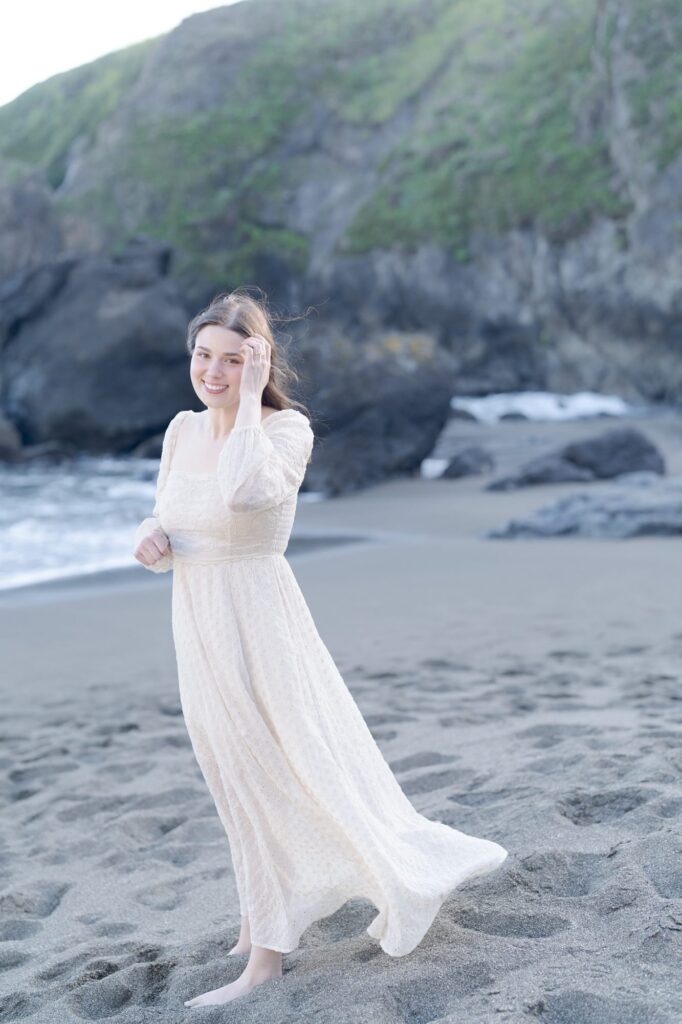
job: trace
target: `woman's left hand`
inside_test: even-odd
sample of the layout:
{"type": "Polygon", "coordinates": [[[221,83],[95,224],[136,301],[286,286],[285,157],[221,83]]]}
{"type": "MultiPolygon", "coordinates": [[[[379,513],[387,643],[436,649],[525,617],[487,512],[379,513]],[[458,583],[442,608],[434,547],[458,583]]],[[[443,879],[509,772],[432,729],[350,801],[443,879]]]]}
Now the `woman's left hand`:
{"type": "Polygon", "coordinates": [[[270,355],[271,351],[270,345],[261,335],[254,335],[245,339],[240,346],[240,352],[244,360],[240,383],[240,397],[246,395],[256,397],[259,401],[269,380],[271,367],[270,355]]]}

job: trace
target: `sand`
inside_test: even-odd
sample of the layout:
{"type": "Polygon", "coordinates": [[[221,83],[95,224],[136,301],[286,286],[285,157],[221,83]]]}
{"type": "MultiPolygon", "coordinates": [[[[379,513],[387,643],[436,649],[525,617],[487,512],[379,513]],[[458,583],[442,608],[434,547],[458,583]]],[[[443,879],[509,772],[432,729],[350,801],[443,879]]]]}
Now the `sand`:
{"type": "MultiPolygon", "coordinates": [[[[4,795],[0,905],[1,1021],[59,1022],[112,1021],[330,1022],[545,1022],[553,1024],[655,1024],[682,1020],[678,979],[682,940],[682,690],[681,545],[675,537],[628,540],[488,540],[482,533],[578,487],[570,484],[505,493],[483,492],[483,483],[507,469],[541,429],[515,421],[494,428],[462,423],[462,434],[511,453],[491,475],[457,481],[398,480],[326,503],[299,504],[295,535],[318,543],[292,543],[288,555],[315,620],[396,776],[420,813],[503,844],[510,853],[501,870],[453,891],[420,946],[405,958],[390,958],[364,932],[376,909],[361,899],[308,928],[297,951],[284,956],[284,977],[225,1007],[185,1008],[184,1000],[236,978],[246,960],[226,957],[238,934],[238,906],[226,839],[193,755],[180,712],[170,620],[171,574],[156,576],[141,568],[3,594],[0,607],[4,795]],[[327,534],[346,542],[321,546],[327,534]]],[[[668,456],[671,472],[682,472],[678,429],[646,424],[668,456]]],[[[593,424],[542,426],[552,444],[602,428],[593,424]]]]}

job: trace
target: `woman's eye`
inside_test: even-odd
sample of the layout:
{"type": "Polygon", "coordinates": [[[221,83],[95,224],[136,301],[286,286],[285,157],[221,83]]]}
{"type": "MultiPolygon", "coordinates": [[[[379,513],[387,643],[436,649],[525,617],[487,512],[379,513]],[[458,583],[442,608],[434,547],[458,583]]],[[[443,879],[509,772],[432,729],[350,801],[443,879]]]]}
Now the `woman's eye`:
{"type": "MultiPolygon", "coordinates": [[[[226,361],[230,362],[236,365],[239,365],[239,361],[236,359],[232,358],[228,358],[226,361]]],[[[199,358],[203,359],[208,358],[208,354],[201,352],[203,353],[198,353],[199,358]]]]}

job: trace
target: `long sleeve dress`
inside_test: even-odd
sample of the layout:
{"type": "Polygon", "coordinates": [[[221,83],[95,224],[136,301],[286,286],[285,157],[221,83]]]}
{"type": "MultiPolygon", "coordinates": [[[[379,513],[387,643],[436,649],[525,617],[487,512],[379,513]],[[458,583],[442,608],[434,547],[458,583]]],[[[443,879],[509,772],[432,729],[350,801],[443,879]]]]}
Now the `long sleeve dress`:
{"type": "Polygon", "coordinates": [[[176,414],[164,435],[153,515],[139,524],[135,542],[159,525],[170,538],[170,550],[148,569],[157,573],[173,570],[172,623],[182,710],[194,753],[227,835],[242,915],[248,915],[253,944],[288,953],[296,948],[304,929],[357,896],[371,900],[379,911],[366,930],[394,958],[410,953],[424,937],[449,892],[464,881],[494,871],[508,854],[496,842],[471,836],[419,814],[399,786],[320,635],[285,554],[293,523],[299,490],[315,438],[308,418],[296,409],[282,409],[268,416],[260,425],[236,426],[227,436],[214,472],[196,473],[173,469],[172,455],[178,428],[189,409],[176,414]]]}

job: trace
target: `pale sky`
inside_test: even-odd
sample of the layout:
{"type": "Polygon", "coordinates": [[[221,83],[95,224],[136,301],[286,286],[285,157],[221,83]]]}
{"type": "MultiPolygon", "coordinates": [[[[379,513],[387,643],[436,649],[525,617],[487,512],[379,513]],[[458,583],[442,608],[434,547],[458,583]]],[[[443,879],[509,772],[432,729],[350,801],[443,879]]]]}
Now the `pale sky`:
{"type": "Polygon", "coordinates": [[[238,0],[203,0],[115,0],[111,4],[80,0],[8,0],[0,6],[0,105],[7,103],[33,85],[59,73],[92,61],[108,53],[169,31],[190,15],[234,3],[238,0]]]}

